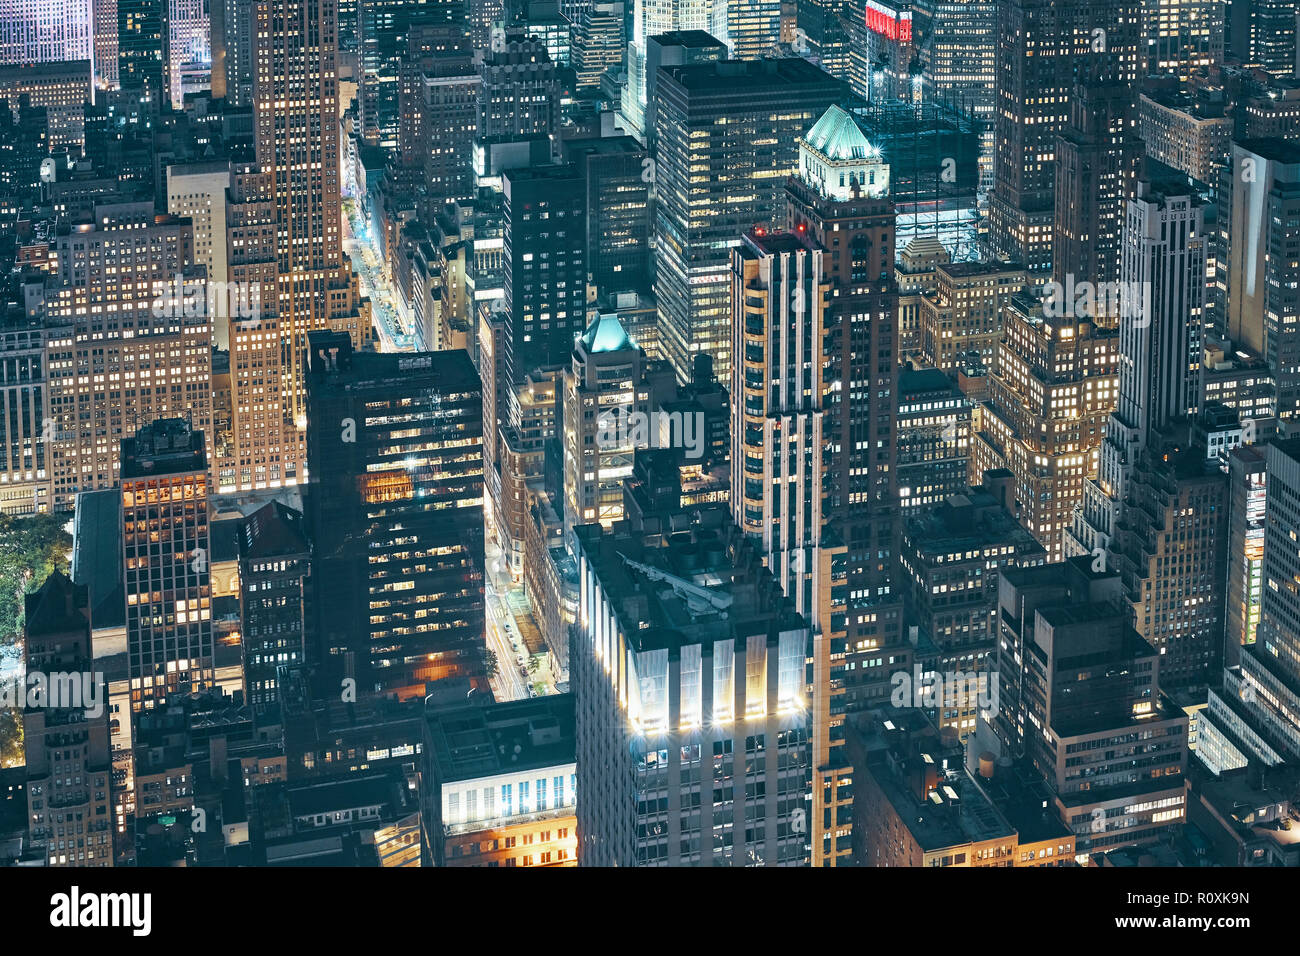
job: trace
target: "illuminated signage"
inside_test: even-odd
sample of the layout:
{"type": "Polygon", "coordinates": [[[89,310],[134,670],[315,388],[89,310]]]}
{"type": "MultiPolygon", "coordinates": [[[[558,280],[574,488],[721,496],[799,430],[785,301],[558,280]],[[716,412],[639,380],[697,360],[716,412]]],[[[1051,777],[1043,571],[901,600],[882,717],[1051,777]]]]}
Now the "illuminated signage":
{"type": "Polygon", "coordinates": [[[867,28],[876,34],[894,41],[911,42],[912,35],[911,11],[897,11],[875,0],[866,0],[865,21],[867,28]]]}

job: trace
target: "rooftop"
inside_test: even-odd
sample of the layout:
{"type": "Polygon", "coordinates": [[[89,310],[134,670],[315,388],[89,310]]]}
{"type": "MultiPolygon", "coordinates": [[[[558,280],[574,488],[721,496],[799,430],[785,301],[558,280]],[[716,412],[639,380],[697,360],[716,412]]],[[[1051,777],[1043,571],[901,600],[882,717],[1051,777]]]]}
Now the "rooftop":
{"type": "Polygon", "coordinates": [[[574,762],[576,751],[574,701],[571,695],[562,694],[486,705],[457,705],[430,709],[426,715],[430,733],[431,753],[439,783],[470,780],[511,772],[567,765],[574,762]]]}

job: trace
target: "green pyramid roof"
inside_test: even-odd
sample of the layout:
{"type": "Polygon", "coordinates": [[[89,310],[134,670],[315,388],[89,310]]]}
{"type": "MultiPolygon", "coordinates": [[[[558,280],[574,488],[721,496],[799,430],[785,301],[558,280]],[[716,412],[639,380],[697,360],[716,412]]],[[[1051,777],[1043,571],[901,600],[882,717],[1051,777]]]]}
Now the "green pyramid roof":
{"type": "Polygon", "coordinates": [[[881,151],[871,144],[852,115],[838,105],[831,105],[804,138],[806,143],[833,161],[865,158],[878,159],[881,151]]]}
{"type": "Polygon", "coordinates": [[[598,315],[581,338],[589,353],[617,351],[635,346],[627,335],[616,315],[598,315]]]}

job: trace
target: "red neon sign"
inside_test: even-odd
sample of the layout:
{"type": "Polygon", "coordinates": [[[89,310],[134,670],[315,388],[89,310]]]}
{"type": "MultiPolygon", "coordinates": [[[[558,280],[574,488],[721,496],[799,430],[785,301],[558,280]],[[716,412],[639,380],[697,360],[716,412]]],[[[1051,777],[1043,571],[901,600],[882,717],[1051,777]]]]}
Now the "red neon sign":
{"type": "Polygon", "coordinates": [[[867,28],[877,35],[883,36],[893,41],[911,42],[912,36],[911,11],[898,12],[874,0],[867,0],[865,11],[865,21],[867,28]]]}

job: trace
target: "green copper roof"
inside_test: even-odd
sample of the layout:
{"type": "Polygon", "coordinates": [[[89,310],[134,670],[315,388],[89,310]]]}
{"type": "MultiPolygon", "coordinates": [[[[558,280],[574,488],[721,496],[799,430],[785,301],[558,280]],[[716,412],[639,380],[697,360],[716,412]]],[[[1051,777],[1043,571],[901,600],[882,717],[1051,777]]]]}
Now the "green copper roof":
{"type": "Polygon", "coordinates": [[[590,353],[609,352],[635,347],[615,314],[598,315],[581,338],[590,353]]]}
{"type": "Polygon", "coordinates": [[[879,150],[870,144],[853,117],[841,107],[833,104],[814,125],[804,139],[812,147],[833,161],[853,159],[879,158],[879,150]]]}

